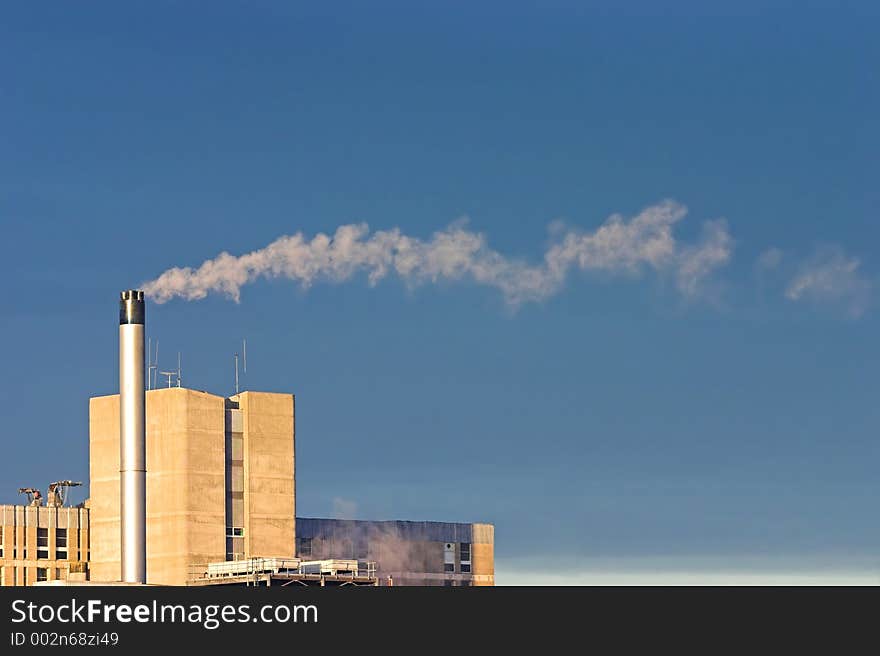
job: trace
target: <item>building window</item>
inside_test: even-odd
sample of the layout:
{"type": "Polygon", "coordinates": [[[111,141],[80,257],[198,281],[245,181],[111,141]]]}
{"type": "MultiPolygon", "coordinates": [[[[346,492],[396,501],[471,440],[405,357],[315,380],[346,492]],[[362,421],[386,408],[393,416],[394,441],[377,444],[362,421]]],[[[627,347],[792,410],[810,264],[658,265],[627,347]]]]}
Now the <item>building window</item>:
{"type": "Polygon", "coordinates": [[[14,586],[18,586],[18,567],[13,567],[13,584],[14,586]]]}
{"type": "Polygon", "coordinates": [[[66,560],[68,557],[67,545],[68,547],[68,533],[67,529],[60,529],[56,529],[56,560],[66,560]]]}
{"type": "Polygon", "coordinates": [[[460,581],[460,586],[463,587],[469,587],[471,586],[471,582],[467,580],[464,580],[460,581]]]}
{"type": "Polygon", "coordinates": [[[61,580],[62,578],[62,571],[60,568],[56,568],[55,571],[55,580],[61,580]]]}
{"type": "Polygon", "coordinates": [[[39,582],[43,581],[47,581],[48,573],[48,568],[36,568],[36,577],[37,575],[36,581],[39,582]]]}
{"type": "Polygon", "coordinates": [[[244,528],[240,527],[227,527],[227,538],[241,537],[245,536],[244,535],[244,528]]]}
{"type": "Polygon", "coordinates": [[[296,550],[297,555],[302,558],[308,558],[312,556],[312,538],[297,538],[296,541],[297,545],[296,550]]]}
{"type": "Polygon", "coordinates": [[[37,528],[37,559],[48,559],[48,528],[37,528]]]}
{"type": "Polygon", "coordinates": [[[471,573],[471,543],[461,543],[459,548],[460,556],[460,571],[463,573],[471,573]]]}
{"type": "Polygon", "coordinates": [[[453,587],[454,585],[454,581],[450,579],[448,579],[444,581],[444,587],[453,587]]]}
{"type": "Polygon", "coordinates": [[[28,571],[27,567],[23,567],[22,569],[23,577],[23,585],[26,586],[28,585],[28,571]]]}
{"type": "Polygon", "coordinates": [[[227,554],[226,561],[232,561],[241,560],[245,558],[244,547],[244,538],[226,538],[226,550],[227,554]]]}
{"type": "Polygon", "coordinates": [[[445,543],[444,548],[444,572],[455,572],[455,545],[452,543],[445,543]]]}

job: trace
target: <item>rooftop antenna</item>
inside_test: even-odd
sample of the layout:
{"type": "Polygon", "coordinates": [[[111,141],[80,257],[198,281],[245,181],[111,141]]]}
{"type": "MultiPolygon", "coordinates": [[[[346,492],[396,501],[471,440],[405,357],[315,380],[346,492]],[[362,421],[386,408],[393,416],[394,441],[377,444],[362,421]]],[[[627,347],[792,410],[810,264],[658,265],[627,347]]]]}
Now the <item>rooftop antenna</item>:
{"type": "Polygon", "coordinates": [[[167,377],[167,387],[170,388],[172,387],[172,378],[178,373],[175,371],[160,371],[159,374],[167,377]]]}
{"type": "Polygon", "coordinates": [[[235,352],[234,356],[235,368],[235,394],[238,395],[239,393],[239,354],[235,352]]]}
{"type": "Polygon", "coordinates": [[[151,360],[151,338],[148,342],[148,375],[147,388],[152,389],[156,387],[158,383],[158,363],[159,341],[157,338],[155,353],[155,358],[151,360]]]}
{"type": "Polygon", "coordinates": [[[157,339],[155,355],[155,360],[152,359],[152,352],[151,337],[148,340],[148,356],[147,379],[147,390],[152,389],[157,381],[156,377],[158,372],[153,370],[158,370],[158,356],[159,340],[157,339]]]}
{"type": "Polygon", "coordinates": [[[243,345],[242,353],[243,357],[243,372],[246,379],[247,369],[247,358],[246,339],[242,339],[243,345]]]}
{"type": "Polygon", "coordinates": [[[181,387],[181,354],[182,353],[178,352],[178,356],[177,379],[177,388],[181,387]]]}

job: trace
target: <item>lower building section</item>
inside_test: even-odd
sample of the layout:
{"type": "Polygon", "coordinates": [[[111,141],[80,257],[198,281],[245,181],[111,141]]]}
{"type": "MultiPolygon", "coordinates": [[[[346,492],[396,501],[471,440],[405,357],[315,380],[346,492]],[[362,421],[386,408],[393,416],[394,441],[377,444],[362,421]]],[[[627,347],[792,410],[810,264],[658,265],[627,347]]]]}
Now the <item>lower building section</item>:
{"type": "Polygon", "coordinates": [[[89,510],[85,508],[38,506],[0,505],[0,586],[29,585],[45,581],[85,581],[88,575],[89,545],[89,510]]]}
{"type": "MultiPolygon", "coordinates": [[[[296,542],[277,557],[254,557],[225,562],[220,551],[210,559],[199,549],[182,553],[183,570],[176,580],[161,583],[175,585],[270,585],[294,583],[300,585],[494,586],[494,527],[490,524],[451,523],[420,521],[375,521],[296,518],[296,542]]],[[[119,579],[112,575],[97,577],[90,565],[90,509],[85,507],[0,506],[0,586],[31,585],[38,583],[84,583],[89,580],[109,583],[119,579]]],[[[223,535],[223,522],[218,518],[209,529],[218,536],[223,535]]],[[[193,519],[188,517],[182,529],[191,533],[193,519]]],[[[119,554],[108,551],[109,558],[118,562],[119,554]]]]}
{"type": "Polygon", "coordinates": [[[297,556],[305,561],[334,558],[351,559],[376,562],[378,585],[455,586],[494,586],[494,527],[490,524],[477,524],[407,521],[379,521],[297,518],[297,556]]]}

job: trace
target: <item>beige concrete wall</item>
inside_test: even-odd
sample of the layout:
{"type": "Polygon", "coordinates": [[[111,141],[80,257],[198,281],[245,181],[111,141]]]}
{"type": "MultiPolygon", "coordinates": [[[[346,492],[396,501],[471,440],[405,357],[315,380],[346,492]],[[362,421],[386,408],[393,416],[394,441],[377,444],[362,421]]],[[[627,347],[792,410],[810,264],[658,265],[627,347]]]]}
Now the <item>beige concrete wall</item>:
{"type": "Polygon", "coordinates": [[[186,582],[191,564],[220,561],[225,558],[224,398],[183,388],[168,388],[147,392],[147,566],[149,583],[180,585],[186,582]]]}
{"type": "MultiPolygon", "coordinates": [[[[224,560],[225,554],[224,398],[184,388],[166,388],[146,392],[147,512],[147,582],[153,584],[181,585],[186,582],[191,564],[224,560]]],[[[90,399],[90,441],[92,580],[114,581],[120,579],[119,470],[119,434],[118,395],[90,399]]]]}
{"type": "Polygon", "coordinates": [[[91,553],[90,568],[92,581],[113,581],[121,579],[120,560],[119,488],[120,484],[119,467],[119,395],[92,397],[89,402],[89,414],[90,512],[91,553]]]}
{"type": "Polygon", "coordinates": [[[237,396],[243,419],[245,535],[245,557],[271,557],[276,556],[293,557],[295,553],[295,401],[293,395],[257,392],[244,392],[237,396]]]}
{"type": "Polygon", "coordinates": [[[46,569],[46,581],[67,580],[71,573],[80,573],[84,578],[87,567],[88,550],[78,551],[77,546],[88,539],[89,509],[74,507],[62,508],[0,505],[0,540],[3,546],[3,554],[0,558],[0,585],[6,586],[19,585],[33,585],[37,580],[38,569],[46,569]],[[56,547],[59,527],[67,530],[67,557],[59,559],[56,547]],[[47,539],[45,557],[41,557],[38,541],[38,529],[46,529],[47,539]]]}
{"type": "Polygon", "coordinates": [[[494,526],[490,524],[474,524],[474,542],[471,547],[472,553],[472,571],[474,575],[473,586],[494,586],[494,526]]]}

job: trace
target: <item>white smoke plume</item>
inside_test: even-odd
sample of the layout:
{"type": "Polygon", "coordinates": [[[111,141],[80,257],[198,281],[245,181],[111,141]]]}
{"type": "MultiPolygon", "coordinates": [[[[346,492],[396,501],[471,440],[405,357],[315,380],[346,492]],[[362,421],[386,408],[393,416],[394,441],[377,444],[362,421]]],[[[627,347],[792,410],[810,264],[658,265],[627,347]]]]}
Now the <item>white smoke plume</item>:
{"type": "Polygon", "coordinates": [[[155,302],[162,303],[176,297],[192,301],[217,292],[238,302],[242,287],[260,278],[287,278],[307,288],[317,281],[344,282],[363,272],[372,286],[393,273],[411,286],[432,282],[467,280],[499,290],[508,304],[514,307],[526,302],[544,300],[559,291],[571,269],[637,275],[645,269],[673,275],[680,293],[690,298],[699,295],[703,279],[729,261],[733,243],[724,220],[706,222],[702,241],[692,245],[681,245],[673,235],[673,227],[686,216],[686,208],[669,199],[647,208],[629,220],[615,213],[593,232],[571,229],[557,236],[538,265],[502,255],[489,247],[485,235],[468,230],[464,221],[456,222],[425,240],[403,234],[398,228],[370,233],[366,223],[343,225],[331,236],[320,233],[308,240],[302,233],[281,237],[264,248],[237,257],[225,252],[195,268],[173,267],[142,287],[155,302]]]}
{"type": "Polygon", "coordinates": [[[815,255],[803,264],[788,285],[785,294],[790,301],[810,300],[816,302],[838,302],[845,306],[850,316],[855,318],[861,316],[868,307],[872,290],[872,284],[870,280],[862,276],[860,271],[861,261],[856,257],[849,256],[839,245],[829,245],[819,249],[815,255]]]}

